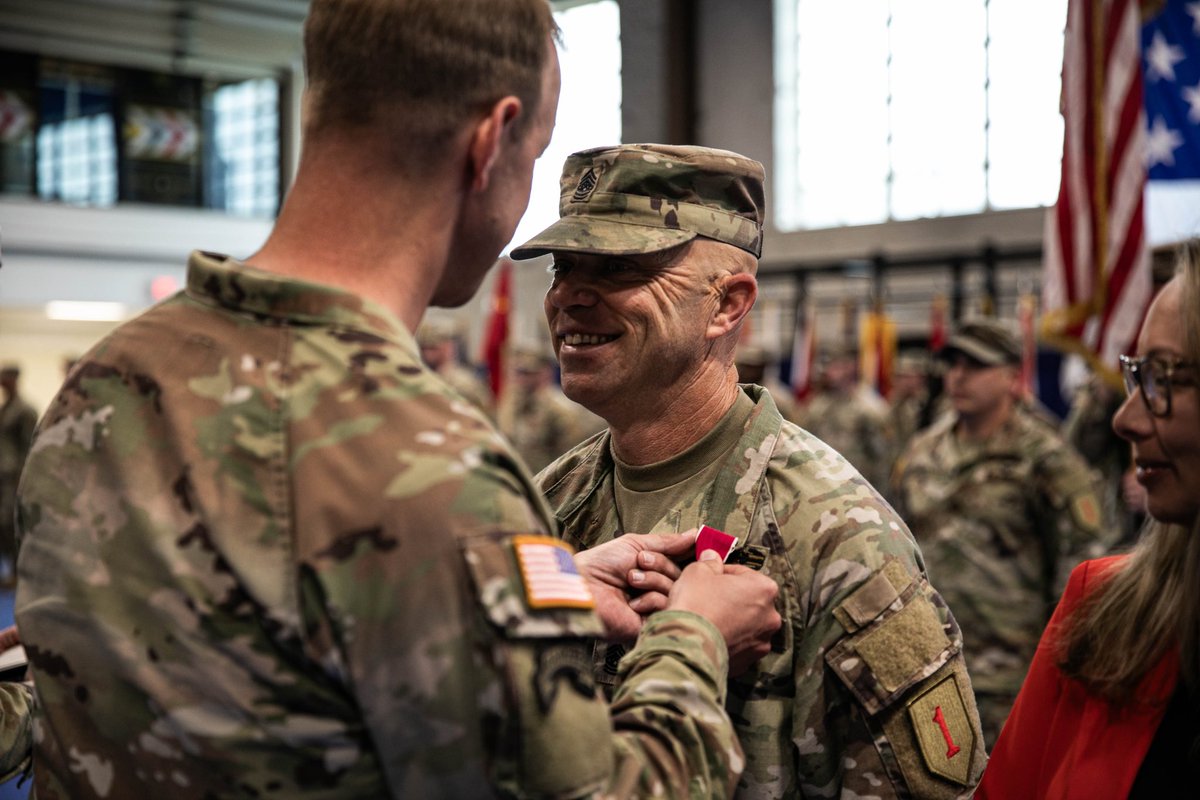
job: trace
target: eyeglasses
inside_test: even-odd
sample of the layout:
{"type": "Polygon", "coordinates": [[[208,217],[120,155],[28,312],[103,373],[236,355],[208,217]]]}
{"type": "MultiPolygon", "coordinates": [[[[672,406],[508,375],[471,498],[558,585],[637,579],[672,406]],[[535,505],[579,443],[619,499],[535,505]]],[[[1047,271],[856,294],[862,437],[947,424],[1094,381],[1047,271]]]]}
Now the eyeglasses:
{"type": "Polygon", "coordinates": [[[1180,360],[1172,360],[1157,356],[1134,357],[1119,355],[1122,373],[1127,394],[1132,395],[1136,389],[1140,389],[1142,398],[1149,412],[1156,417],[1169,417],[1171,410],[1171,389],[1173,384],[1177,386],[1187,386],[1196,385],[1193,378],[1182,379],[1175,376],[1178,370],[1196,366],[1195,362],[1180,360]]]}

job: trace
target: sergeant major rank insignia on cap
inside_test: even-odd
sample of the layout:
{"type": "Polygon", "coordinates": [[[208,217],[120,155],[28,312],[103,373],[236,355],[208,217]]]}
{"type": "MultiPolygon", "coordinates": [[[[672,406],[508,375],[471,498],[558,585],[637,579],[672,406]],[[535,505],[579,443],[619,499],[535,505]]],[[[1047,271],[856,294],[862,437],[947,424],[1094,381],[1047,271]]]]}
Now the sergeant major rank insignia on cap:
{"type": "Polygon", "coordinates": [[[572,196],[572,202],[586,202],[595,190],[598,184],[598,179],[596,174],[594,168],[589,168],[581,178],[572,196]]]}
{"type": "Polygon", "coordinates": [[[573,559],[573,552],[569,546],[556,539],[545,536],[524,535],[513,537],[513,548],[520,570],[527,605],[532,609],[571,608],[591,609],[595,607],[595,601],[584,579],[579,573],[573,559]]]}

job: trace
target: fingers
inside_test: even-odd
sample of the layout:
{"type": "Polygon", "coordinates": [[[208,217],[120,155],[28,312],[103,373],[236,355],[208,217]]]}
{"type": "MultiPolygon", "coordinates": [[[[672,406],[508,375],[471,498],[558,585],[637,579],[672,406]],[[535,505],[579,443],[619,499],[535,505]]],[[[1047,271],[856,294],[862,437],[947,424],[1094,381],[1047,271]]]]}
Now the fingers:
{"type": "Polygon", "coordinates": [[[668,593],[655,591],[643,594],[633,598],[629,602],[629,607],[643,617],[658,611],[665,610],[669,605],[668,593]]]}
{"type": "Polygon", "coordinates": [[[667,555],[652,551],[638,552],[637,561],[638,567],[643,570],[658,572],[673,580],[678,579],[682,569],[667,555]]]}
{"type": "Polygon", "coordinates": [[[697,563],[707,568],[714,574],[720,575],[724,573],[724,565],[721,557],[716,551],[709,549],[700,553],[697,563]]]}
{"type": "Polygon", "coordinates": [[[672,559],[687,555],[693,549],[696,539],[696,531],[692,530],[684,533],[658,534],[625,534],[622,538],[632,537],[638,548],[646,552],[661,553],[672,559]]]}
{"type": "Polygon", "coordinates": [[[670,589],[678,575],[678,571],[672,576],[653,571],[631,570],[627,577],[630,588],[638,592],[660,592],[664,594],[669,593],[670,589]]]}

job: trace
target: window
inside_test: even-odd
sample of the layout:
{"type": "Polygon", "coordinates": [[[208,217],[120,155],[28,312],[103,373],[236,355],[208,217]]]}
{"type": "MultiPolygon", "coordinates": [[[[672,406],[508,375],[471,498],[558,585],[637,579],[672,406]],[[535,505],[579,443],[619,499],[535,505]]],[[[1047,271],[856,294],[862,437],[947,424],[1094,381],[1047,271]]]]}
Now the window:
{"type": "Polygon", "coordinates": [[[41,123],[36,136],[37,194],[43,199],[102,206],[113,205],[117,199],[117,152],[112,81],[102,71],[48,69],[40,88],[41,123]]]}
{"type": "Polygon", "coordinates": [[[75,204],[106,206],[128,202],[218,209],[243,216],[272,217],[277,213],[281,182],[280,81],[267,78],[231,82],[144,70],[109,67],[0,50],[0,193],[75,204]]]}
{"type": "Polygon", "coordinates": [[[853,4],[826,0],[776,0],[776,225],[785,230],[864,224],[1052,204],[1057,190],[1062,137],[1058,100],[1066,0],[861,0],[853,4]]]}
{"type": "Polygon", "coordinates": [[[277,211],[280,178],[279,113],[279,84],[272,80],[252,80],[219,87],[211,95],[212,139],[214,143],[206,176],[208,205],[239,215],[273,217],[277,211]]]}

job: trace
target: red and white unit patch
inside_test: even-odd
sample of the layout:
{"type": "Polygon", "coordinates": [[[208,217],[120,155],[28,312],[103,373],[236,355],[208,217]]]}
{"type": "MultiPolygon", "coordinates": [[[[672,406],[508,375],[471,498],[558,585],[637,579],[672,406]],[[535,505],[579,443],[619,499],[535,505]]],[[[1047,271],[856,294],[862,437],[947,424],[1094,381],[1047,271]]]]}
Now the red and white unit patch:
{"type": "Polygon", "coordinates": [[[559,608],[595,608],[595,601],[583,577],[579,574],[573,559],[573,552],[569,546],[555,539],[543,536],[524,535],[513,538],[514,550],[522,576],[527,604],[534,609],[559,608]]]}

